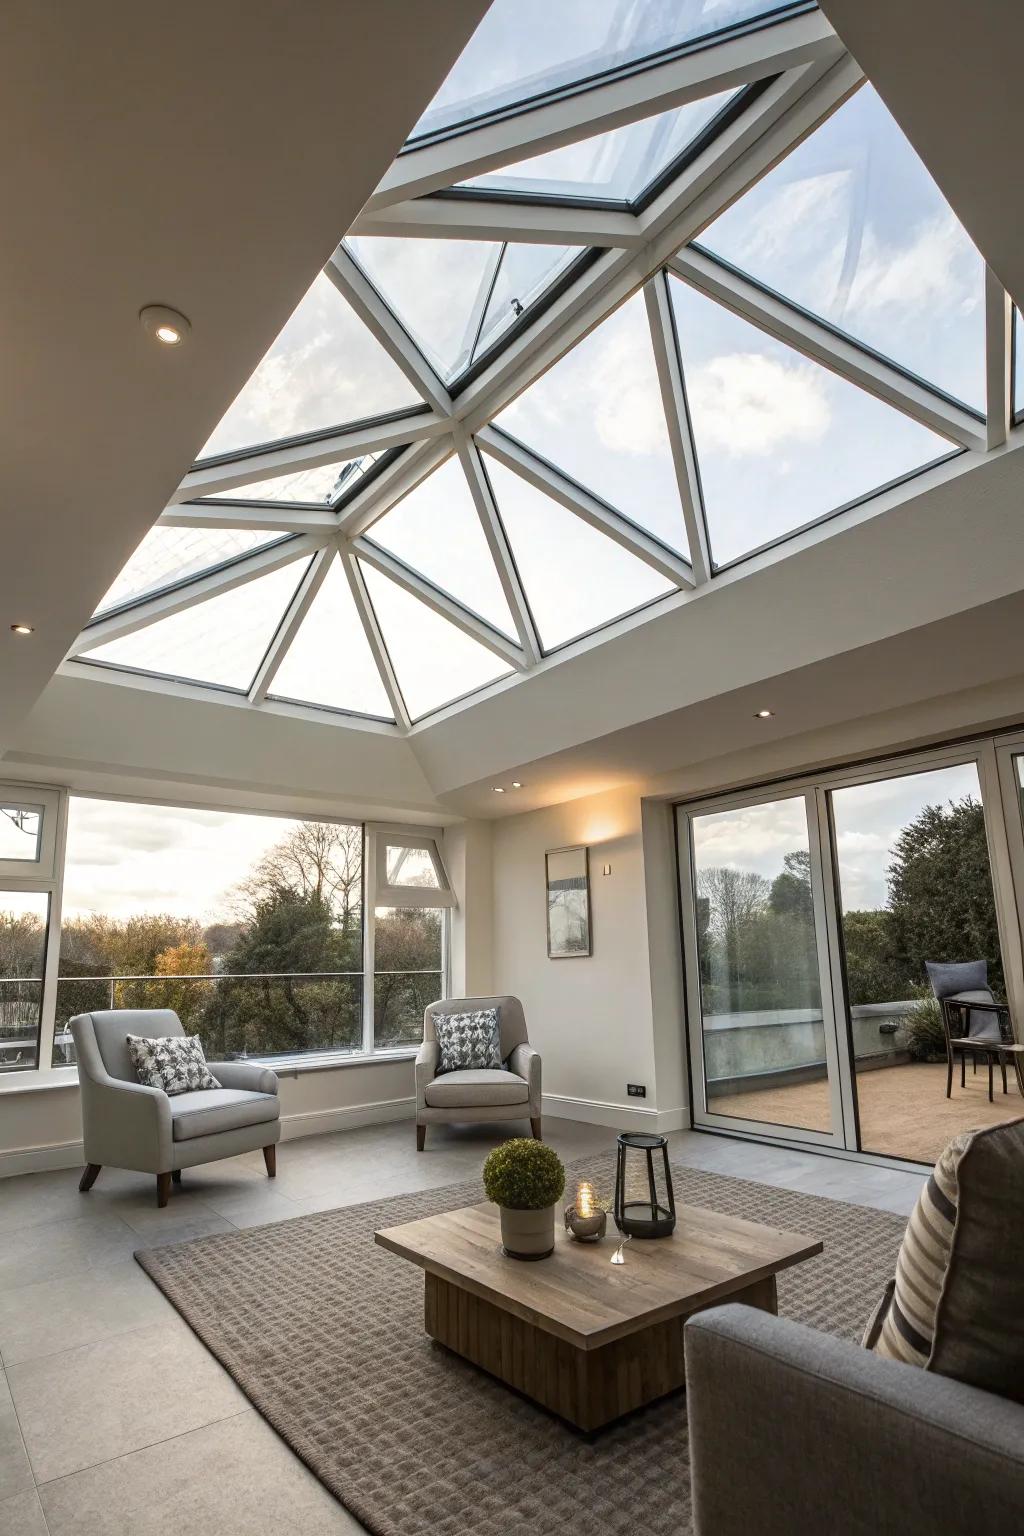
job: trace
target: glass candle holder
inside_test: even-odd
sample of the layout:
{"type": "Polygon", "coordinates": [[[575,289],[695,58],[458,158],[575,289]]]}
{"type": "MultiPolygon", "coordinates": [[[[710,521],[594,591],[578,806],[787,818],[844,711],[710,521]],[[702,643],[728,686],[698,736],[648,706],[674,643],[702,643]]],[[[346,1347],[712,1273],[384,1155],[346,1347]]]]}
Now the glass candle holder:
{"type": "Polygon", "coordinates": [[[604,1236],[607,1222],[606,1212],[597,1205],[592,1184],[588,1181],[582,1181],[578,1184],[575,1201],[566,1207],[564,1213],[564,1222],[566,1230],[576,1241],[591,1242],[597,1241],[604,1236]]]}

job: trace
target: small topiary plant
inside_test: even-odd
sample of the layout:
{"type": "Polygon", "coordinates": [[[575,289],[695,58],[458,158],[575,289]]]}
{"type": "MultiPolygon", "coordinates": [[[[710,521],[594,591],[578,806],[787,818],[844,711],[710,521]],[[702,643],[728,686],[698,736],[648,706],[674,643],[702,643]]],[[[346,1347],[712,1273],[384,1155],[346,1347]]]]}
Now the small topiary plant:
{"type": "Polygon", "coordinates": [[[555,1152],[541,1142],[525,1138],[515,1138],[494,1149],[488,1156],[483,1167],[483,1184],[488,1199],[501,1207],[524,1210],[540,1210],[553,1205],[561,1199],[565,1185],[564,1167],[555,1152]]]}

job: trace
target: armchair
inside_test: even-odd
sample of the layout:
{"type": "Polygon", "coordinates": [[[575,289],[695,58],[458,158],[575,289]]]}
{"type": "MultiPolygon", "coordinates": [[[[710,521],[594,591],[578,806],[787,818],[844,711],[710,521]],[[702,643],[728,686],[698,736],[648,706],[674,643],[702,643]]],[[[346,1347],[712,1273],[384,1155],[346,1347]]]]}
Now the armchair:
{"type": "Polygon", "coordinates": [[[167,1096],[162,1090],[139,1083],[126,1046],[128,1033],[156,1038],[186,1034],[176,1014],[170,1010],[106,1010],[78,1015],[69,1022],[78,1060],[86,1167],[79,1186],[83,1193],[92,1187],[104,1164],[156,1175],[158,1207],[166,1207],[172,1182],[180,1182],[182,1169],[262,1148],[268,1177],[276,1176],[276,1144],[280,1137],[280,1106],[277,1076],[268,1069],[246,1062],[209,1062],[209,1068],[222,1087],[167,1096]]]}
{"type": "Polygon", "coordinates": [[[529,1044],[523,1007],[519,999],[511,996],[445,999],[427,1006],[424,1017],[424,1039],[415,1063],[417,1149],[423,1152],[427,1124],[530,1118],[532,1135],[541,1140],[542,1128],[541,1057],[529,1044]],[[507,1068],[456,1071],[436,1076],[440,1053],[433,1022],[438,1015],[478,1011],[492,1007],[498,1009],[502,1059],[507,1068]]]}

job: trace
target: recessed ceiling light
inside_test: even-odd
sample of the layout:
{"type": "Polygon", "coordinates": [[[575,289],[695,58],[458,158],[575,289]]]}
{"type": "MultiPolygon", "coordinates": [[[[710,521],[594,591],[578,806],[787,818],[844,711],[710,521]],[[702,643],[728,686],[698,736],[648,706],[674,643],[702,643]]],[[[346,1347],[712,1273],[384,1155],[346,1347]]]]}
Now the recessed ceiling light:
{"type": "Polygon", "coordinates": [[[140,312],[139,319],[145,331],[163,345],[170,347],[177,346],[184,342],[191,330],[191,325],[187,317],[175,310],[162,305],[151,305],[143,308],[140,312]]]}
{"type": "Polygon", "coordinates": [[[523,787],[521,781],[512,781],[512,788],[517,789],[523,787]]]}
{"type": "Polygon", "coordinates": [[[755,718],[763,719],[772,718],[774,715],[774,711],[769,709],[761,709],[755,713],[755,718]]]}
{"type": "Polygon", "coordinates": [[[501,794],[505,792],[504,788],[499,786],[493,786],[493,792],[501,794]]]}
{"type": "Polygon", "coordinates": [[[34,627],[20,623],[14,623],[10,625],[11,632],[20,635],[29,635],[34,633],[34,627]]]}

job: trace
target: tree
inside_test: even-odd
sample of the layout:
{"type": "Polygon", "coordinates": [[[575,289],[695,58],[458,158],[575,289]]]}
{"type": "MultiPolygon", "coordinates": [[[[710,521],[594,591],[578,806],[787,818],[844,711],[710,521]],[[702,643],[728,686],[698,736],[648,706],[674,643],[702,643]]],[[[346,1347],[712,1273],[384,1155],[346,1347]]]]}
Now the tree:
{"type": "Polygon", "coordinates": [[[1003,996],[1003,976],[982,804],[969,795],[962,800],[924,807],[896,838],[887,874],[894,956],[908,978],[920,984],[925,981],[925,961],[954,961],[985,958],[988,962],[990,986],[1003,996]]]}
{"type": "Polygon", "coordinates": [[[913,994],[918,980],[907,975],[906,968],[894,954],[892,914],[886,909],[852,910],[844,913],[842,922],[850,1005],[857,1005],[904,1000],[913,994]]]}
{"type": "Polygon", "coordinates": [[[410,909],[380,909],[376,915],[374,949],[374,1030],[376,1044],[399,1044],[422,1038],[422,1014],[426,1006],[440,996],[440,972],[442,964],[442,914],[438,909],[414,908],[410,909]]]}
{"type": "MultiPolygon", "coordinates": [[[[212,997],[215,984],[209,981],[191,980],[171,981],[154,980],[136,984],[141,994],[141,1000],[135,1006],[154,1008],[169,1008],[176,1012],[185,1028],[194,1032],[200,1025],[207,1005],[212,997]]],[[[163,978],[208,976],[212,968],[211,956],[204,942],[183,941],[170,947],[156,955],[153,962],[153,975],[163,978]]]]}
{"type": "Polygon", "coordinates": [[[709,904],[709,931],[722,941],[735,937],[744,921],[765,909],[770,891],[769,881],[758,873],[729,866],[722,866],[699,870],[697,878],[698,896],[707,897],[709,904]]]}
{"type": "Polygon", "coordinates": [[[362,882],[362,827],[352,825],[303,821],[297,823],[264,855],[236,890],[243,912],[249,917],[259,905],[285,889],[303,897],[312,895],[328,909],[344,935],[351,939],[361,932],[362,882]]]}
{"type": "Polygon", "coordinates": [[[784,869],[772,882],[769,897],[769,904],[772,911],[779,915],[793,915],[809,921],[813,918],[813,903],[811,885],[810,853],[802,849],[785,854],[783,859],[784,869]]]}

